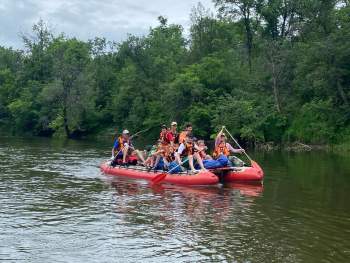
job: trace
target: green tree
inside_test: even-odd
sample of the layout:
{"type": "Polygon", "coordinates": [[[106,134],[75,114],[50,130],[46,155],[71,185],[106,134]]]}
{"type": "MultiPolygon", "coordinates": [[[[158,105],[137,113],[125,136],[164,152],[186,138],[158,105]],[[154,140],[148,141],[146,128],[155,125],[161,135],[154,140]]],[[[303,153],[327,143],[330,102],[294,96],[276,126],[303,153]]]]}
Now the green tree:
{"type": "Polygon", "coordinates": [[[95,104],[94,99],[95,97],[92,90],[90,73],[88,71],[91,58],[88,44],[74,39],[67,39],[60,37],[53,41],[48,50],[53,58],[54,76],[54,80],[47,85],[41,94],[42,101],[45,107],[52,107],[53,104],[56,107],[53,121],[56,129],[62,127],[67,137],[69,138],[78,136],[85,131],[85,127],[82,126],[84,119],[93,109],[95,104]]]}

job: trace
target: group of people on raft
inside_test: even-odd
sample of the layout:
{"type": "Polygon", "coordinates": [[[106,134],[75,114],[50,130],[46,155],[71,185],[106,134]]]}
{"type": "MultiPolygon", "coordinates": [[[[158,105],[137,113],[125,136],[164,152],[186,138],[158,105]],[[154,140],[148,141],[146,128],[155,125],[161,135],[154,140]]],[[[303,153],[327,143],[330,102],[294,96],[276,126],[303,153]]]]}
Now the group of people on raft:
{"type": "Polygon", "coordinates": [[[235,149],[227,140],[223,127],[216,137],[214,150],[212,156],[207,153],[208,148],[203,140],[197,140],[193,135],[193,128],[190,123],[186,124],[184,130],[178,133],[177,128],[177,124],[174,120],[168,129],[167,125],[162,125],[158,141],[147,151],[140,151],[134,148],[130,134],[128,130],[124,130],[120,136],[115,139],[112,151],[111,166],[117,165],[140,164],[146,167],[150,170],[156,170],[160,169],[167,170],[173,173],[183,171],[183,166],[188,162],[189,168],[192,173],[198,173],[197,168],[204,171],[208,168],[215,168],[232,165],[229,156],[234,153],[243,153],[244,149],[235,149]]]}

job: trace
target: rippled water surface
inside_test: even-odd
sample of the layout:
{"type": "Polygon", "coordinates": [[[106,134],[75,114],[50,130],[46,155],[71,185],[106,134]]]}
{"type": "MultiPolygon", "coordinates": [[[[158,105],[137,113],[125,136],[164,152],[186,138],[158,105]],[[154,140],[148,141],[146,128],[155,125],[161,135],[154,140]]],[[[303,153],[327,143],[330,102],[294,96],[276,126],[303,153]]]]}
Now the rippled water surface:
{"type": "Polygon", "coordinates": [[[95,142],[59,142],[47,139],[24,139],[0,138],[0,261],[15,262],[207,262],[350,262],[350,156],[325,153],[259,153],[252,154],[265,170],[264,186],[239,184],[196,188],[173,186],[150,187],[146,182],[122,179],[101,174],[98,168],[99,163],[110,154],[110,146],[95,142]]]}

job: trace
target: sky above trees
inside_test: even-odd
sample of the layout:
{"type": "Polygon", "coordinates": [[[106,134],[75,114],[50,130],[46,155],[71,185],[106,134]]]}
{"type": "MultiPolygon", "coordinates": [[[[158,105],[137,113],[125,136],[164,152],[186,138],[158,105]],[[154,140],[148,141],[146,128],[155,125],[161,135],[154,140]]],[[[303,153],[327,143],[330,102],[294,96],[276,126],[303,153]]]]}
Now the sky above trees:
{"type": "MultiPolygon", "coordinates": [[[[1,27],[0,41],[1,45],[8,47],[21,48],[24,46],[19,34],[30,32],[32,25],[42,19],[48,23],[56,33],[63,32],[69,36],[85,40],[98,36],[117,41],[126,40],[127,34],[142,35],[147,34],[149,28],[158,25],[157,17],[161,15],[167,17],[170,23],[174,23],[182,25],[187,31],[190,26],[190,19],[189,15],[192,7],[197,4],[199,0],[179,0],[175,1],[171,0],[107,0],[103,1],[97,0],[28,0],[0,0],[0,29],[1,27]]],[[[207,8],[214,8],[211,0],[201,0],[200,2],[207,8]]]]}

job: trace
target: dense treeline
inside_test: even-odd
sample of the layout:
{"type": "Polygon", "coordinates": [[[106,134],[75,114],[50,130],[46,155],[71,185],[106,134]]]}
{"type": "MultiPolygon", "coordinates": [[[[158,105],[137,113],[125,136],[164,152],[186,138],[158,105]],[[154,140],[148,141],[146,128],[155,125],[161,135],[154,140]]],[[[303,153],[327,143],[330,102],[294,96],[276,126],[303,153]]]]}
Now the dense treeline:
{"type": "Polygon", "coordinates": [[[123,43],[114,43],[99,38],[86,42],[60,35],[54,35],[42,21],[33,26],[33,35],[23,37],[25,50],[14,50],[10,48],[0,47],[0,127],[16,134],[28,133],[43,136],[65,136],[73,138],[96,133],[108,128],[127,128],[134,131],[175,120],[181,123],[189,121],[193,123],[197,136],[209,138],[221,124],[225,124],[234,134],[247,142],[285,142],[297,140],[308,143],[339,143],[345,140],[350,141],[350,1],[329,0],[214,0],[219,13],[212,15],[200,4],[191,12],[192,25],[187,39],[180,25],[169,24],[165,18],[159,16],[159,26],[151,29],[148,35],[143,37],[130,36],[123,43]]]}

